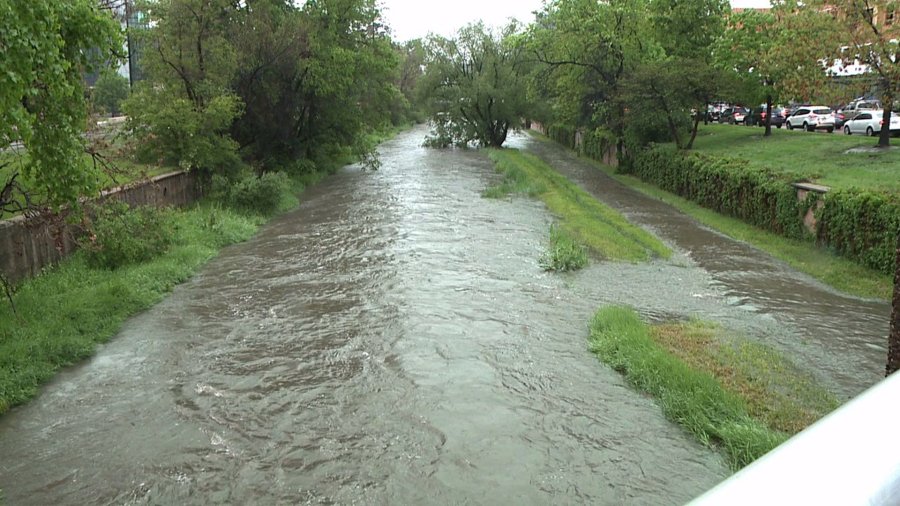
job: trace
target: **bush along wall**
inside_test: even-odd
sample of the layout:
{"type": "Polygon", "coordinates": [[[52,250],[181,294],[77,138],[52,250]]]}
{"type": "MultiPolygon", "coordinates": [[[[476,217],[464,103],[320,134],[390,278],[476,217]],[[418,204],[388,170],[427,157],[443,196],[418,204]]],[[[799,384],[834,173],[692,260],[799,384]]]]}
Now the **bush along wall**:
{"type": "Polygon", "coordinates": [[[817,234],[819,242],[832,248],[839,254],[852,259],[856,262],[889,275],[894,273],[895,250],[897,242],[897,235],[900,230],[900,201],[895,197],[870,191],[852,189],[826,193],[824,206],[817,214],[817,234]]]}
{"type": "Polygon", "coordinates": [[[621,172],[632,174],[647,182],[723,214],[738,218],[746,222],[791,238],[804,238],[806,234],[801,218],[815,201],[799,202],[796,191],[790,183],[800,181],[801,177],[753,167],[745,160],[712,157],[696,153],[684,153],[671,146],[658,144],[640,152],[635,157],[633,163],[619,168],[621,172]]]}

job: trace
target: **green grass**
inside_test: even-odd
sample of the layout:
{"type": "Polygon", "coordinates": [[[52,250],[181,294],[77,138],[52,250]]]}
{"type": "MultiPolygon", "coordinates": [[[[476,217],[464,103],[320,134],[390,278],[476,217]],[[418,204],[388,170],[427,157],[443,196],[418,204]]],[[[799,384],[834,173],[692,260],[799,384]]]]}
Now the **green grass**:
{"type": "Polygon", "coordinates": [[[502,183],[503,190],[487,190],[487,193],[523,190],[540,198],[560,220],[559,227],[565,234],[605,259],[637,262],[656,257],[668,258],[672,253],[660,240],[650,233],[630,223],[620,214],[601,203],[557,172],[537,157],[510,149],[490,150],[489,155],[496,165],[498,171],[502,172],[510,183],[502,183]]]}
{"type": "Polygon", "coordinates": [[[550,237],[548,250],[541,259],[540,264],[545,270],[549,271],[564,272],[578,270],[587,265],[588,261],[588,256],[584,247],[580,244],[566,232],[558,227],[552,226],[550,230],[550,237]]]}
{"type": "Polygon", "coordinates": [[[643,323],[632,309],[614,306],[600,309],[590,323],[590,349],[603,361],[622,374],[636,388],[653,396],[661,407],[666,417],[682,426],[704,444],[722,448],[731,467],[736,470],[749,464],[787,439],[788,434],[771,428],[751,415],[746,401],[739,395],[725,388],[712,373],[691,366],[664,348],[653,339],[650,327],[643,323]]]}
{"type": "Polygon", "coordinates": [[[875,146],[878,139],[855,135],[812,133],[795,130],[773,129],[771,138],[763,137],[763,128],[726,125],[701,126],[694,148],[698,152],[750,160],[752,165],[801,174],[813,181],[837,189],[844,189],[852,187],[900,193],[900,139],[893,138],[891,144],[899,147],[874,153],[846,153],[848,149],[875,146]]]}
{"type": "Polygon", "coordinates": [[[176,228],[174,245],[169,251],[151,261],[114,270],[91,268],[80,251],[39,277],[24,282],[13,295],[18,315],[14,315],[8,303],[0,305],[0,414],[36,395],[41,384],[47,381],[60,369],[91,356],[97,345],[110,339],[128,317],[148,308],[160,300],[179,283],[188,279],[197,268],[216,255],[220,247],[250,238],[262,222],[262,218],[245,216],[213,206],[207,205],[170,213],[176,228]]]}

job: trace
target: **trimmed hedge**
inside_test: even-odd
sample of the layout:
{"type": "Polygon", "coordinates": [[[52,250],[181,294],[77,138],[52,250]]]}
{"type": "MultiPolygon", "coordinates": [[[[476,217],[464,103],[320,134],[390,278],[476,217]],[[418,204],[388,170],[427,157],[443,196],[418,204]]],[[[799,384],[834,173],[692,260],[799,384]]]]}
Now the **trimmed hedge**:
{"type": "Polygon", "coordinates": [[[744,160],[714,157],[692,152],[684,153],[669,145],[657,145],[642,151],[635,156],[633,163],[619,168],[620,172],[633,174],[641,179],[720,213],[738,218],[746,222],[791,238],[802,238],[807,235],[801,219],[812,203],[798,202],[796,190],[790,183],[803,180],[800,176],[751,167],[748,161],[744,160]]]}
{"type": "Polygon", "coordinates": [[[832,248],[839,254],[885,274],[893,274],[895,269],[895,252],[898,230],[900,230],[900,201],[897,197],[870,191],[852,189],[827,193],[825,197],[825,205],[817,215],[818,224],[817,233],[819,242],[832,248]]]}

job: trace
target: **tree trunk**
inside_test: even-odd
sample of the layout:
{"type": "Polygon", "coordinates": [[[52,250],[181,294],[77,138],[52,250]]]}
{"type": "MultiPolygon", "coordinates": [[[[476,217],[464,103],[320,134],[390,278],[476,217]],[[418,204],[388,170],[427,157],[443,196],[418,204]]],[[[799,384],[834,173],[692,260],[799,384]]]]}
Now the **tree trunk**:
{"type": "Polygon", "coordinates": [[[766,109],[765,130],[764,137],[768,137],[771,136],[772,108],[772,95],[767,93],[766,102],[766,109]]]}
{"type": "Polygon", "coordinates": [[[878,148],[887,148],[890,144],[890,120],[892,112],[893,98],[889,92],[884,97],[883,105],[884,109],[882,120],[882,125],[879,136],[878,148]]]}
{"type": "Polygon", "coordinates": [[[695,115],[693,127],[691,132],[691,136],[686,146],[685,145],[685,150],[691,150],[697,134],[699,126],[700,118],[700,114],[695,115]]]}
{"type": "Polygon", "coordinates": [[[898,233],[898,240],[895,258],[895,265],[894,288],[892,303],[892,309],[889,340],[888,341],[888,355],[886,369],[886,376],[891,374],[900,369],[900,233],[898,233]]]}

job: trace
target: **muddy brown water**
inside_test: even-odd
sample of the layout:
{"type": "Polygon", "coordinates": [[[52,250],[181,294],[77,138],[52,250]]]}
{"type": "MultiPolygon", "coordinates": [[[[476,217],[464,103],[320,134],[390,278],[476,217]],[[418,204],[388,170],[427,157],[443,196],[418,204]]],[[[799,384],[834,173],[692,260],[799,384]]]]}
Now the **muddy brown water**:
{"type": "MultiPolygon", "coordinates": [[[[785,304],[779,313],[740,290],[740,277],[703,259],[743,251],[746,268],[763,268],[774,263],[694,224],[673,214],[673,229],[631,200],[635,196],[601,179],[555,148],[518,136],[513,143],[564,163],[564,169],[657,231],[680,248],[674,259],[637,265],[596,263],[578,274],[562,276],[543,273],[538,264],[552,219],[540,203],[519,198],[503,201],[482,200],[479,192],[498,180],[485,156],[476,152],[424,150],[420,145],[425,131],[419,128],[381,146],[382,170],[373,173],[349,168],[305,193],[303,206],[269,224],[253,240],[229,248],[163,302],[133,319],[90,361],[62,373],[34,401],[0,418],[0,487],[11,504],[681,504],[729,475],[722,459],[663,418],[653,401],[635,392],[586,350],[586,324],[595,308],[606,303],[629,303],[655,319],[701,314],[777,342],[806,338],[806,309],[785,304]],[[688,232],[697,238],[697,252],[675,237],[688,232]]],[[[838,297],[799,275],[789,275],[830,304],[851,304],[858,312],[882,310],[879,305],[838,297]]],[[[835,315],[822,314],[837,334],[858,335],[835,315]]],[[[853,386],[871,381],[869,372],[858,369],[853,386]]],[[[852,336],[833,341],[857,353],[852,336]]]]}

